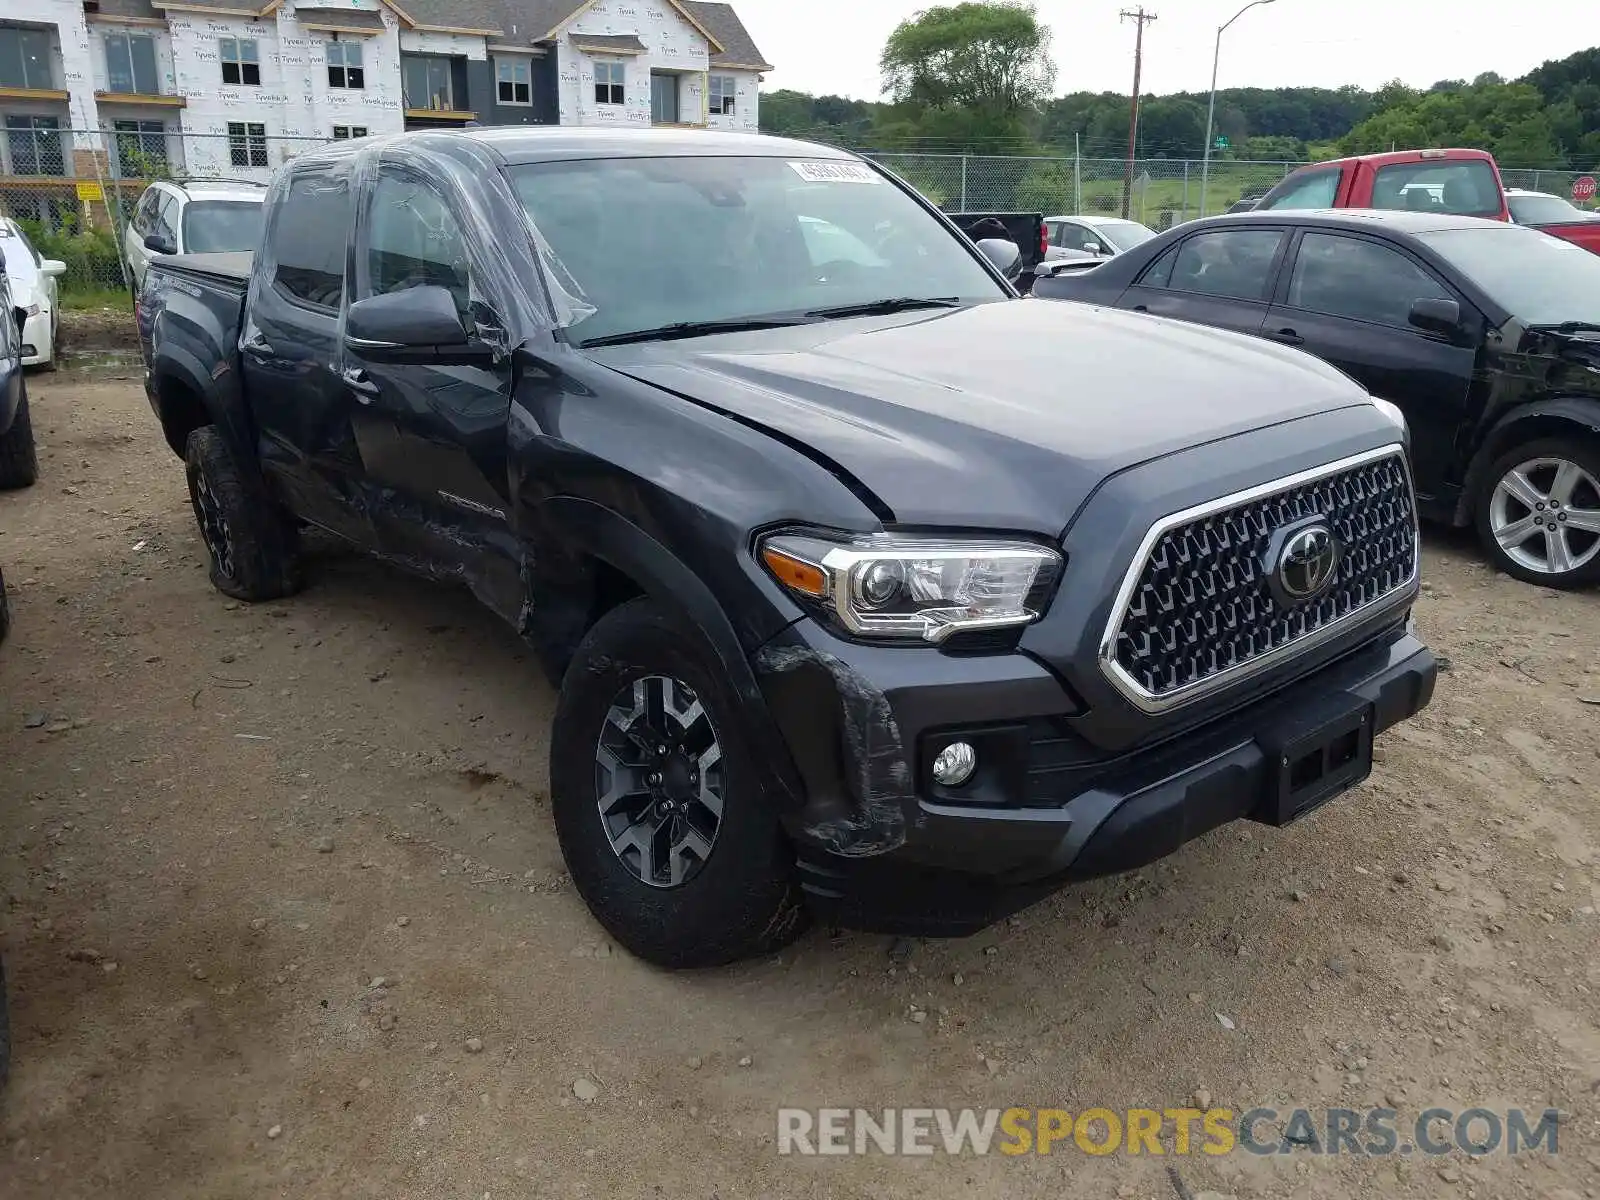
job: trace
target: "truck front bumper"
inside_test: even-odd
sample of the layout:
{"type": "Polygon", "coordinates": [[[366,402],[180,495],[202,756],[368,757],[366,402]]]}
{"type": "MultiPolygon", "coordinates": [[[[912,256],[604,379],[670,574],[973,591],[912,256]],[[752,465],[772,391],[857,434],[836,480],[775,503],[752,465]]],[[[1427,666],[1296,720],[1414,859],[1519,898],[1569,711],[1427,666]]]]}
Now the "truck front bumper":
{"type": "Polygon", "coordinates": [[[1399,624],[1283,688],[1174,736],[1108,757],[1073,733],[1074,700],[1053,673],[1025,654],[959,656],[931,651],[851,646],[802,621],[756,655],[757,676],[802,781],[805,800],[785,818],[812,909],[836,923],[891,933],[961,936],[976,931],[1075,880],[1136,869],[1239,817],[1284,824],[1366,777],[1373,735],[1418,712],[1432,697],[1438,667],[1427,648],[1399,624]],[[1347,760],[1295,805],[1285,803],[1305,762],[1335,763],[1315,735],[1348,725],[1347,760]],[[930,766],[940,750],[958,739],[976,747],[978,768],[961,788],[935,783],[930,766]]]}

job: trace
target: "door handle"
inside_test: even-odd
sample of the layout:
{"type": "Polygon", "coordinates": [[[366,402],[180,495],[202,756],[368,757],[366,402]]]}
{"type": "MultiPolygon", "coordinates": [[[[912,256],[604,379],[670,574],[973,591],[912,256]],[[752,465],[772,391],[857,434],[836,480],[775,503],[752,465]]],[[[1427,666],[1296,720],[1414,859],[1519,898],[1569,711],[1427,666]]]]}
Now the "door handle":
{"type": "Polygon", "coordinates": [[[356,394],[358,401],[364,404],[370,404],[379,392],[379,387],[368,376],[363,368],[345,368],[341,373],[342,381],[356,394]]]}
{"type": "Polygon", "coordinates": [[[1293,328],[1285,327],[1267,334],[1268,338],[1285,345],[1298,346],[1304,344],[1304,338],[1297,333],[1293,328]]]}
{"type": "Polygon", "coordinates": [[[268,359],[276,356],[272,346],[257,333],[245,339],[241,344],[242,352],[252,357],[260,359],[268,359]]]}

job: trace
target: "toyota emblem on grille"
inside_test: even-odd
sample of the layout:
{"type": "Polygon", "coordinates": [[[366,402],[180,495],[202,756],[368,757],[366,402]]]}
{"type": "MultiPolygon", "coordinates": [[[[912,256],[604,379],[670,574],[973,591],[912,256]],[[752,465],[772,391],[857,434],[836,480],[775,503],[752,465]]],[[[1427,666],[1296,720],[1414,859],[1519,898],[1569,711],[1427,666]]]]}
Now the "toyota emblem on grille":
{"type": "Polygon", "coordinates": [[[1324,523],[1318,522],[1299,529],[1284,540],[1273,572],[1285,598],[1296,604],[1311,600],[1325,591],[1332,584],[1340,558],[1340,547],[1331,529],[1324,523]]]}

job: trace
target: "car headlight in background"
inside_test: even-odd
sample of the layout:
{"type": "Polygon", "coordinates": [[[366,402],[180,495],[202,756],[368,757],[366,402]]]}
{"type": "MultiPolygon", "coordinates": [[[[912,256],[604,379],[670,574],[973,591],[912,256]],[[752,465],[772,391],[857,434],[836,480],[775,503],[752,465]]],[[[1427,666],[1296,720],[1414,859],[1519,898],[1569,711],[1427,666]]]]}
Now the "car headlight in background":
{"type": "Polygon", "coordinates": [[[1410,434],[1408,424],[1404,415],[1400,408],[1391,402],[1375,396],[1370,396],[1371,402],[1388,421],[1394,425],[1400,432],[1404,443],[1409,450],[1410,444],[1410,434]]]}
{"type": "Polygon", "coordinates": [[[849,634],[867,638],[938,643],[959,632],[1022,626],[1036,620],[1048,589],[1061,568],[1061,556],[1049,548],[1024,542],[880,534],[850,539],[834,539],[822,535],[787,533],[763,538],[758,555],[772,576],[800,599],[823,609],[849,634]]]}

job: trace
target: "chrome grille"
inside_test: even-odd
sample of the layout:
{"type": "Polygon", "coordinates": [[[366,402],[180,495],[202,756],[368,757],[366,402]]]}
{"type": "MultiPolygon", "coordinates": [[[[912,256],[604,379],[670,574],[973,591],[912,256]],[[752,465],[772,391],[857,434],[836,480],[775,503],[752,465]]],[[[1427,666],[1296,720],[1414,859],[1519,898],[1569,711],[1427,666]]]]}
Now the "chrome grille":
{"type": "Polygon", "coordinates": [[[1417,574],[1419,552],[1414,501],[1405,462],[1399,450],[1391,448],[1342,461],[1167,518],[1152,529],[1124,585],[1102,648],[1103,665],[1116,685],[1147,710],[1165,708],[1222,685],[1331,634],[1351,618],[1404,593],[1417,574]],[[1292,607],[1279,602],[1269,585],[1268,547],[1282,528],[1318,516],[1331,528],[1343,548],[1333,584],[1317,599],[1292,607]]]}

